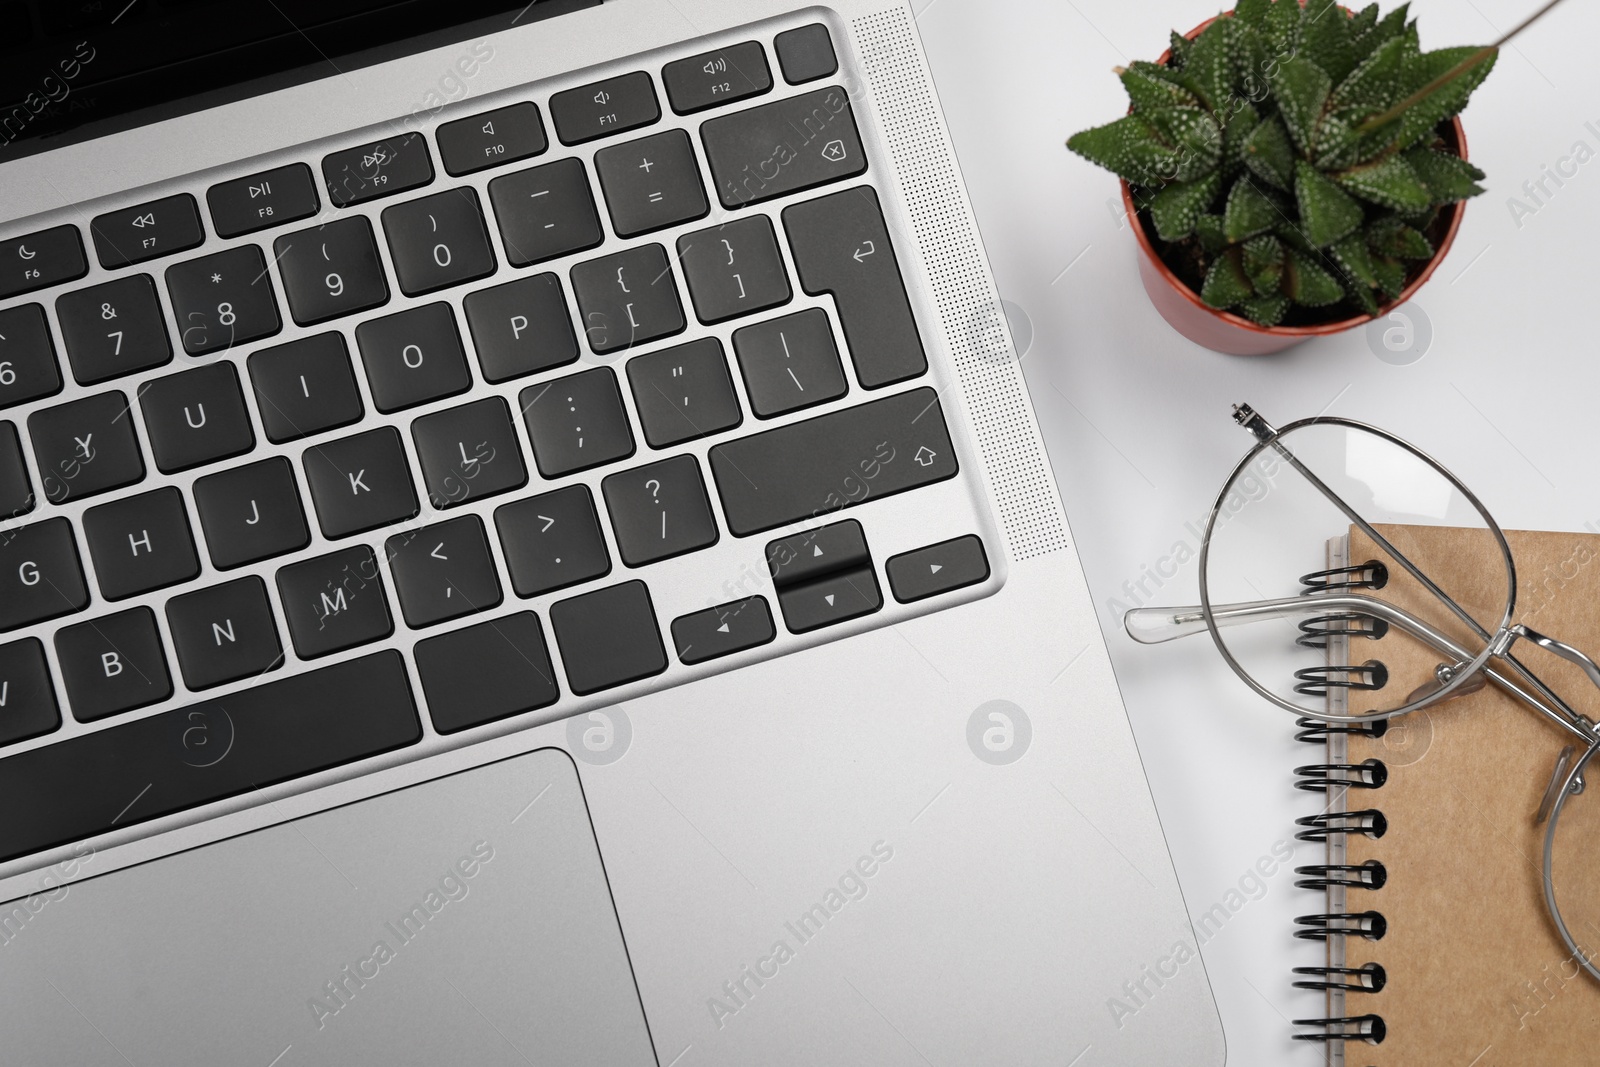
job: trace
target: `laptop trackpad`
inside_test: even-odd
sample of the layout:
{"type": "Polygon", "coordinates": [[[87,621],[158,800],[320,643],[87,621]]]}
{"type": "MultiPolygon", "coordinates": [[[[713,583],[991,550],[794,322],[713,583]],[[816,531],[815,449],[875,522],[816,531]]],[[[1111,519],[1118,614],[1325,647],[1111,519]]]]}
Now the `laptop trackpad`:
{"type": "MultiPolygon", "coordinates": [[[[656,1062],[575,768],[564,752],[546,749],[84,882],[2,929],[0,983],[9,1063],[86,1065],[138,1063],[324,1065],[427,1063],[652,1065],[656,1062]]],[[[0,907],[0,919],[14,916],[14,903],[0,907]]]]}

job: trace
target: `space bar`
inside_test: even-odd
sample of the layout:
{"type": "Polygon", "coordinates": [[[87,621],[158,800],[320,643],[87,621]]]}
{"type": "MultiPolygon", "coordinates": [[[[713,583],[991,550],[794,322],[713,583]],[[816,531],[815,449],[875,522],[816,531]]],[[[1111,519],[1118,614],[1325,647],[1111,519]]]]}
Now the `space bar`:
{"type": "Polygon", "coordinates": [[[401,655],[390,650],[64,741],[0,760],[0,862],[247,792],[416,742],[422,732],[401,655]]]}

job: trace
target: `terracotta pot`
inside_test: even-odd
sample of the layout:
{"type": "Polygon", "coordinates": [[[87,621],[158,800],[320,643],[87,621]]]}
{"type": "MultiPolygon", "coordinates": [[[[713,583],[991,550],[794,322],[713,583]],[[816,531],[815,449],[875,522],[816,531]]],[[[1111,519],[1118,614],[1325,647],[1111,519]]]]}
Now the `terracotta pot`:
{"type": "MultiPolygon", "coordinates": [[[[1238,355],[1263,355],[1282,351],[1313,337],[1336,334],[1368,324],[1373,319],[1363,314],[1315,325],[1264,327],[1238,315],[1212,308],[1163,261],[1154,246],[1157,239],[1135,207],[1127,182],[1120,183],[1125,212],[1137,240],[1140,276],[1150,299],[1163,318],[1184,337],[1211,350],[1238,355]]],[[[1431,276],[1449,252],[1462,222],[1465,201],[1445,207],[1431,232],[1436,235],[1434,257],[1412,274],[1397,300],[1380,306],[1379,317],[1408,300],[1431,276]]],[[[1445,132],[1445,140],[1463,160],[1468,158],[1465,134],[1459,118],[1453,119],[1445,132]]],[[[1185,35],[1193,39],[1215,20],[1210,18],[1185,35]]],[[[1165,64],[1170,57],[1170,49],[1156,61],[1165,64]]]]}

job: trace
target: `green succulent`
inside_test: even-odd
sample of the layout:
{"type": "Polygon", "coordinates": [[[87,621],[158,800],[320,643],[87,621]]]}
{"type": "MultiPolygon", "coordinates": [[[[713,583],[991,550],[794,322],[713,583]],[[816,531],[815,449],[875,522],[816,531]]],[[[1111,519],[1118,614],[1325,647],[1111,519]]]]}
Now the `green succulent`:
{"type": "Polygon", "coordinates": [[[1357,311],[1371,315],[1401,294],[1410,264],[1435,255],[1428,234],[1443,207],[1480,193],[1484,173],[1449,150],[1439,133],[1491,70],[1498,51],[1468,47],[1423,52],[1406,4],[1381,17],[1376,3],[1352,15],[1329,0],[1240,0],[1234,13],[1219,17],[1192,41],[1174,33],[1168,63],[1137,62],[1118,72],[1133,104],[1127,117],[1074,135],[1069,149],[1127,180],[1135,203],[1167,246],[1164,256],[1213,308],[1233,310],[1264,326],[1281,325],[1295,307],[1319,309],[1295,321],[1324,321],[1357,311]]]}

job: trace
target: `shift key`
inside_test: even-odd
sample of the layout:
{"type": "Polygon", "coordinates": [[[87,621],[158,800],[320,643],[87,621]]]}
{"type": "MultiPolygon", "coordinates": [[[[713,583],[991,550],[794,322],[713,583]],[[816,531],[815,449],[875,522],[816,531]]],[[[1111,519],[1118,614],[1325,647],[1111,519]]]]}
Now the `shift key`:
{"type": "Polygon", "coordinates": [[[864,503],[953,477],[959,469],[936,391],[923,387],[718,445],[710,450],[709,462],[723,505],[728,527],[735,536],[745,536],[864,503]]]}

